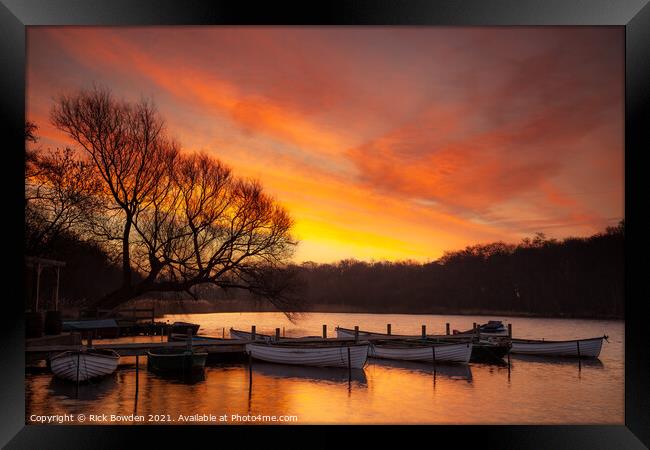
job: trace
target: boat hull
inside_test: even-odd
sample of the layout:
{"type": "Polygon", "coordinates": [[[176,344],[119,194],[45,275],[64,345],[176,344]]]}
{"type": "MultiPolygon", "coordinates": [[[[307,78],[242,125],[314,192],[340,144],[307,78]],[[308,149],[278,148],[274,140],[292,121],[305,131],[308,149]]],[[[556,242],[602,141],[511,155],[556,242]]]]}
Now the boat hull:
{"type": "Polygon", "coordinates": [[[174,322],[171,326],[171,333],[178,334],[187,334],[189,330],[193,336],[197,334],[201,324],[197,324],[182,322],[174,322]]]}
{"type": "Polygon", "coordinates": [[[77,381],[77,377],[80,382],[109,375],[113,373],[117,368],[119,360],[119,356],[115,353],[111,354],[99,354],[83,351],[67,351],[54,356],[50,360],[50,368],[56,377],[70,381],[77,381]]]}
{"type": "Polygon", "coordinates": [[[589,339],[568,341],[535,341],[513,340],[512,343],[511,353],[516,354],[536,355],[545,356],[578,357],[587,357],[596,358],[601,353],[603,337],[589,339]]]}
{"type": "Polygon", "coordinates": [[[433,362],[435,348],[435,358],[437,362],[464,363],[468,363],[472,353],[472,343],[459,343],[457,344],[427,345],[406,346],[386,344],[374,344],[370,346],[369,356],[373,358],[407,361],[414,361],[433,362]]]}
{"type": "MultiPolygon", "coordinates": [[[[235,339],[246,340],[252,340],[252,333],[238,330],[231,329],[230,334],[231,338],[235,339]]],[[[255,339],[257,341],[262,341],[267,342],[272,340],[272,337],[267,335],[256,334],[255,339]]]]}
{"type": "Polygon", "coordinates": [[[148,354],[148,369],[154,372],[183,372],[198,371],[204,368],[208,354],[204,352],[186,352],[175,354],[154,354],[150,352],[148,354]]]}
{"type": "Polygon", "coordinates": [[[366,365],[368,354],[368,344],[364,344],[344,346],[300,346],[257,344],[247,344],[246,351],[250,354],[252,358],[268,362],[284,364],[323,367],[350,367],[356,369],[361,369],[366,365]],[[348,362],[348,348],[350,357],[348,362]]]}

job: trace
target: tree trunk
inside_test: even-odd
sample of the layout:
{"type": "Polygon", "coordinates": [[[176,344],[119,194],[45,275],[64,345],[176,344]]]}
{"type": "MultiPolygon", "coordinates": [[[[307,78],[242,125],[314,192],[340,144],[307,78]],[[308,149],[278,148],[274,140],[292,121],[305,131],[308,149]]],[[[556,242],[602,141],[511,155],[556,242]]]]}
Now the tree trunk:
{"type": "Polygon", "coordinates": [[[123,252],[122,256],[123,264],[123,272],[122,289],[125,289],[131,286],[132,278],[132,272],[130,264],[130,248],[129,246],[130,242],[129,240],[132,223],[131,217],[127,216],[126,222],[124,227],[123,240],[123,252]]]}

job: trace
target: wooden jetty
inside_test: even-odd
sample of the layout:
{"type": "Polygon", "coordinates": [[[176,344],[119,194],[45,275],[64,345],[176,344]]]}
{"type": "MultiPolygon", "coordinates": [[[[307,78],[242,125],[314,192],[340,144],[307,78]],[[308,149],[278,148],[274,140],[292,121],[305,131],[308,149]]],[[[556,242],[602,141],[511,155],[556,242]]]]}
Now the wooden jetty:
{"type": "MultiPolygon", "coordinates": [[[[169,342],[140,342],[93,344],[92,346],[97,349],[108,349],[116,351],[121,356],[139,356],[146,355],[147,351],[164,348],[183,348],[187,347],[187,343],[182,341],[175,342],[171,341],[169,342]]],[[[226,339],[218,341],[204,341],[197,339],[192,341],[192,347],[205,350],[209,355],[220,354],[245,353],[246,344],[254,342],[253,340],[235,339],[226,339]]],[[[30,361],[42,360],[55,353],[71,350],[75,350],[86,346],[79,344],[51,344],[41,345],[35,343],[28,346],[25,351],[27,356],[30,361]]],[[[354,339],[344,339],[312,337],[304,338],[280,338],[279,341],[304,342],[339,342],[347,340],[354,341],[354,339]]],[[[364,336],[363,340],[374,340],[377,338],[372,338],[366,339],[364,336]]]]}
{"type": "MultiPolygon", "coordinates": [[[[116,351],[121,356],[139,356],[146,355],[147,351],[164,348],[187,348],[187,342],[138,342],[136,343],[118,343],[94,344],[92,348],[101,349],[108,349],[116,351]]],[[[233,340],[226,340],[222,342],[211,342],[192,341],[192,347],[205,350],[209,354],[218,353],[244,353],[246,344],[253,341],[233,340]]],[[[49,355],[60,352],[79,349],[81,345],[68,345],[35,345],[27,347],[25,351],[30,360],[46,359],[49,355]]]]}

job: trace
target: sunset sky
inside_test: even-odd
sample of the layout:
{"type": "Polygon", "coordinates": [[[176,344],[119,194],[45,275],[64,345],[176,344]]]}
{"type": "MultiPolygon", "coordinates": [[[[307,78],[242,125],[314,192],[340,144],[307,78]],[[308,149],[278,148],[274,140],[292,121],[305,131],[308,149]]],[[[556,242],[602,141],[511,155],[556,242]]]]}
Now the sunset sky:
{"type": "Polygon", "coordinates": [[[27,27],[27,118],[37,124],[42,148],[72,145],[65,137],[48,123],[54,97],[97,83],[110,87],[117,97],[136,101],[142,96],[153,98],[168,127],[186,151],[207,151],[230,165],[238,175],[260,179],[267,190],[288,209],[296,221],[294,234],[300,241],[294,260],[328,262],[346,258],[433,261],[445,251],[498,240],[514,243],[539,231],[556,238],[589,235],[621,220],[624,213],[624,33],[622,27],[470,28],[438,27],[324,27],[302,28],[262,27],[149,27],[143,28],[27,27]]]}

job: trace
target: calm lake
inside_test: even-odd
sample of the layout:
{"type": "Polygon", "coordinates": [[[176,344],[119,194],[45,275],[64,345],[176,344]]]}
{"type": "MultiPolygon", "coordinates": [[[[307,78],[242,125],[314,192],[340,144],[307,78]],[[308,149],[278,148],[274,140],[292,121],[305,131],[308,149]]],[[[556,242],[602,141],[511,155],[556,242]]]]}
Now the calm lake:
{"type": "MultiPolygon", "coordinates": [[[[323,324],[327,324],[330,337],[335,337],[335,326],[352,328],[357,325],[363,330],[385,332],[387,323],[392,323],[392,334],[420,334],[422,325],[427,325],[427,332],[444,334],[446,321],[456,330],[471,329],[473,322],[485,323],[490,318],[513,324],[513,336],[520,338],[571,339],[609,335],[598,360],[583,360],[580,368],[576,359],[511,356],[511,365],[478,364],[438,366],[435,379],[431,365],[421,363],[402,363],[370,359],[364,370],[354,371],[351,384],[346,369],[323,369],[277,365],[253,361],[252,385],[247,364],[239,363],[206,366],[203,376],[189,382],[159,377],[146,370],[146,357],[140,357],[138,401],[135,395],[135,357],[123,357],[116,373],[108,378],[79,387],[78,399],[74,384],[62,382],[45,373],[26,374],[26,420],[29,425],[31,415],[78,414],[107,416],[87,424],[110,423],[110,415],[143,415],[146,424],[150,414],[157,420],[171,420],[173,424],[187,424],[178,420],[180,416],[214,415],[218,419],[206,424],[253,423],[245,418],[258,415],[295,416],[296,424],[624,424],[624,321],[425,315],[321,313],[302,314],[293,324],[280,313],[217,313],[164,316],[163,322],[180,320],[201,324],[200,334],[221,337],[231,327],[248,331],[254,323],[259,333],[274,334],[275,327],[283,328],[286,336],[321,335],[323,324]],[[228,421],[219,420],[226,414],[228,421]]],[[[160,340],[160,337],[121,338],[125,341],[160,340]]]]}

